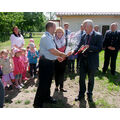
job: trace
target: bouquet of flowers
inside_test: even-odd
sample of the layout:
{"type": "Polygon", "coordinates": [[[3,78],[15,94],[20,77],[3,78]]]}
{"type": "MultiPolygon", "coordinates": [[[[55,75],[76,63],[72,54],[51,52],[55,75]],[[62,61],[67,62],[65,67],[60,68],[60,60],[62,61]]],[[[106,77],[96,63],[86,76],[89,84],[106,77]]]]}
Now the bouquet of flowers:
{"type": "Polygon", "coordinates": [[[66,54],[70,52],[70,51],[74,51],[77,46],[79,43],[77,36],[78,35],[74,32],[72,32],[68,37],[68,39],[67,44],[68,42],[65,52],[66,54]]]}
{"type": "Polygon", "coordinates": [[[77,53],[75,55],[79,54],[80,53],[84,53],[88,48],[84,45],[82,45],[79,49],[77,53]]]}

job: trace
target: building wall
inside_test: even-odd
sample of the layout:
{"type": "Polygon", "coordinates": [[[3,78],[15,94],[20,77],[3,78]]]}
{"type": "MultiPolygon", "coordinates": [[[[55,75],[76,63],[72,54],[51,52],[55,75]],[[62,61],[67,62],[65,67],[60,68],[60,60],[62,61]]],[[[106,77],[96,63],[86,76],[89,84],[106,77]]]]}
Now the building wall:
{"type": "MultiPolygon", "coordinates": [[[[75,31],[75,32],[79,30],[80,28],[80,24],[86,19],[92,19],[94,23],[94,25],[99,25],[100,29],[100,32],[102,32],[102,26],[105,25],[109,25],[109,27],[111,23],[114,22],[118,22],[118,26],[120,22],[120,16],[62,16],[61,19],[61,25],[63,28],[64,23],[67,22],[70,24],[70,29],[71,31],[75,31]]],[[[120,25],[119,28],[117,29],[120,29],[120,25]]]]}

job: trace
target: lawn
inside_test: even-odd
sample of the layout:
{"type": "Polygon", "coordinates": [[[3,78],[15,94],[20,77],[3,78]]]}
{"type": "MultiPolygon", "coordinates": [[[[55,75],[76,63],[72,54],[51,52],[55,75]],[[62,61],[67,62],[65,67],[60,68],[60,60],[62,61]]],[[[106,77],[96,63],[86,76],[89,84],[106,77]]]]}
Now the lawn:
{"type": "MultiPolygon", "coordinates": [[[[0,50],[5,49],[10,49],[11,47],[11,41],[9,40],[5,42],[0,42],[0,50]]],[[[38,34],[33,34],[33,36],[32,36],[35,42],[35,44],[38,50],[39,48],[40,39],[42,35],[41,33],[38,34]]],[[[28,47],[26,46],[30,43],[29,42],[30,39],[27,35],[25,39],[24,38],[25,42],[25,46],[23,47],[28,47]]]]}
{"type": "MultiPolygon", "coordinates": [[[[79,85],[79,75],[76,73],[72,73],[66,74],[66,79],[64,87],[69,92],[65,93],[57,92],[54,91],[55,87],[54,79],[51,88],[51,93],[58,101],[56,105],[45,104],[45,107],[60,108],[86,108],[84,107],[90,108],[88,107],[97,108],[114,108],[112,107],[119,108],[120,106],[120,52],[118,55],[116,69],[117,73],[115,77],[110,74],[110,70],[109,69],[106,75],[105,75],[101,72],[104,61],[104,51],[101,51],[100,54],[100,63],[99,72],[98,70],[95,76],[95,83],[93,95],[94,102],[93,103],[89,103],[87,100],[87,98],[85,98],[85,101],[77,102],[74,101],[75,97],[78,95],[79,85]]],[[[38,81],[37,79],[33,80],[34,79],[30,80],[24,82],[25,86],[24,88],[19,91],[17,90],[6,91],[5,100],[5,107],[14,108],[18,107],[19,108],[23,107],[30,108],[32,107],[33,102],[34,98],[37,88],[38,81]]],[[[0,50],[4,48],[10,49],[10,41],[6,41],[8,42],[0,43],[0,50]]],[[[41,35],[34,35],[33,38],[35,41],[35,42],[37,49],[39,48],[39,44],[41,35]]],[[[25,38],[25,47],[28,45],[29,41],[30,38],[25,38]]],[[[89,80],[86,80],[86,84],[88,81],[89,80]]]]}

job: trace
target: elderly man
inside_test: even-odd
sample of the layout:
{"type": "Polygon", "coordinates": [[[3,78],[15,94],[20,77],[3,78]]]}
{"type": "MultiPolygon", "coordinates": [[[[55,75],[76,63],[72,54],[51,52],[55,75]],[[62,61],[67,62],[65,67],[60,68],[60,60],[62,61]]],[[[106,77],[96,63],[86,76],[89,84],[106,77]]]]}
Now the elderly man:
{"type": "Polygon", "coordinates": [[[56,46],[53,39],[53,36],[56,29],[56,26],[54,22],[49,21],[46,25],[46,31],[44,35],[42,37],[40,41],[40,52],[39,69],[39,83],[33,106],[36,108],[38,108],[43,107],[43,103],[47,102],[48,103],[56,103],[56,100],[50,96],[50,89],[52,81],[54,71],[54,67],[55,61],[57,58],[57,57],[62,58],[58,60],[62,61],[60,60],[63,59],[68,56],[66,54],[61,52],[56,49],[56,46]]]}
{"type": "Polygon", "coordinates": [[[111,29],[107,31],[104,37],[103,47],[105,50],[105,57],[103,69],[103,73],[106,73],[107,70],[109,65],[110,59],[111,61],[111,66],[110,64],[111,68],[111,74],[114,75],[115,75],[116,65],[116,61],[118,53],[118,51],[120,48],[120,32],[118,31],[117,30],[118,26],[117,23],[112,23],[110,29],[111,27],[111,29]]]}
{"type": "Polygon", "coordinates": [[[99,26],[97,25],[94,26],[94,31],[99,32],[99,26]]]}
{"type": "Polygon", "coordinates": [[[98,57],[100,50],[101,52],[102,46],[102,35],[99,33],[94,31],[93,28],[93,21],[88,19],[84,21],[83,20],[83,25],[86,33],[82,36],[80,44],[78,45],[76,49],[73,53],[76,53],[83,44],[87,49],[84,53],[81,53],[80,60],[80,77],[79,84],[80,88],[78,97],[75,99],[76,101],[79,100],[84,99],[85,94],[86,90],[85,80],[86,78],[87,73],[88,75],[88,90],[87,94],[88,98],[88,101],[91,102],[93,101],[92,96],[93,89],[94,85],[94,75],[98,66],[99,57],[98,57]]]}

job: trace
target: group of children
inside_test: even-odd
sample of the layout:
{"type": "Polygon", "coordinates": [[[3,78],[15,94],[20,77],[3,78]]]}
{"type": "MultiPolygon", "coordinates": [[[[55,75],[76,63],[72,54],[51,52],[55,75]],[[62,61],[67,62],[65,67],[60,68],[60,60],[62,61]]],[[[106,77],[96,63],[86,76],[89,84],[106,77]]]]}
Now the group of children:
{"type": "Polygon", "coordinates": [[[23,80],[28,80],[28,78],[26,76],[27,69],[30,72],[31,78],[36,78],[36,71],[37,61],[39,57],[39,55],[38,51],[37,51],[35,46],[34,41],[33,39],[30,39],[30,42],[27,48],[28,49],[24,48],[19,49],[14,47],[10,50],[12,51],[5,50],[5,49],[0,52],[0,72],[1,80],[5,88],[13,89],[13,85],[14,86],[18,89],[22,89],[20,88],[24,87],[23,82],[23,80]]]}

